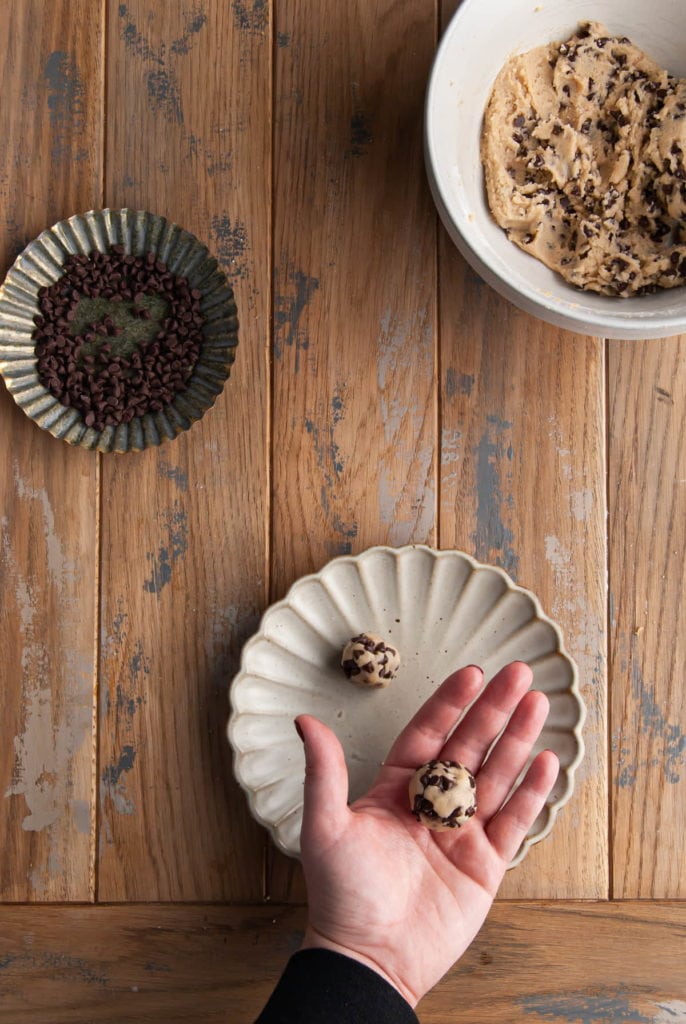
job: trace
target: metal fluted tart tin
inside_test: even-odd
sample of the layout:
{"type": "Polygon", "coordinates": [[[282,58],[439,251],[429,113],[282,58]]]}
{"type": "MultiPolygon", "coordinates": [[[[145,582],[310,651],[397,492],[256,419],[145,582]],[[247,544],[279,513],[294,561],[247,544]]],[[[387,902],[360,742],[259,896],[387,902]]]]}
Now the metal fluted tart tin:
{"type": "Polygon", "coordinates": [[[106,209],[73,216],[44,231],[19,255],[0,288],[0,372],[13,399],[33,421],[56,437],[83,448],[124,453],[156,446],[186,430],[212,406],[228,378],[238,342],[238,323],[233,292],[216,259],[194,235],[160,216],[144,211],[106,209]],[[65,260],[72,254],[89,255],[96,251],[106,252],[116,245],[123,246],[127,254],[141,257],[153,252],[175,276],[187,278],[191,288],[201,291],[200,310],[204,317],[201,351],[186,390],[178,393],[167,407],[100,430],[87,426],[80,411],[62,404],[39,380],[34,338],[34,316],[39,313],[38,290],[53,284],[63,275],[65,260]]]}

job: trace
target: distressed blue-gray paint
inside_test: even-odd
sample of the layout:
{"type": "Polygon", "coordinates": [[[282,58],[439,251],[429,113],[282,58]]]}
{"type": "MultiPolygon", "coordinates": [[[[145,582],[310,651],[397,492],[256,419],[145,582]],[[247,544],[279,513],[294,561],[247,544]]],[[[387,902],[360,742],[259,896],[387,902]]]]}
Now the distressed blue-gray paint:
{"type": "MultiPolygon", "coordinates": [[[[136,712],[145,702],[145,698],[138,692],[144,676],[149,675],[151,669],[150,660],[145,654],[141,640],[137,640],[133,647],[133,652],[128,661],[130,684],[130,688],[125,687],[120,681],[116,684],[114,696],[114,709],[120,725],[124,723],[129,726],[136,712]]],[[[110,714],[111,702],[108,688],[104,688],[104,714],[110,714]]]]}
{"type": "Polygon", "coordinates": [[[112,764],[105,767],[102,774],[102,780],[105,785],[109,787],[113,787],[117,785],[123,773],[132,769],[136,758],[136,751],[132,745],[126,745],[122,747],[122,751],[116,764],[112,764]]]}
{"type": "Polygon", "coordinates": [[[85,130],[86,117],[85,89],[74,55],[62,50],[52,52],[48,57],[43,73],[47,84],[47,102],[51,131],[51,153],[53,160],[58,162],[67,156],[72,160],[83,160],[87,155],[86,149],[76,149],[75,143],[85,130]]]}
{"type": "Polygon", "coordinates": [[[634,786],[637,780],[637,776],[638,770],[635,762],[622,768],[617,777],[617,785],[621,788],[629,788],[634,786]]]}
{"type": "Polygon", "coordinates": [[[241,221],[232,222],[227,213],[211,217],[210,233],[215,245],[216,254],[229,275],[234,278],[244,278],[247,272],[246,255],[249,247],[246,227],[241,221]]]}
{"type": "Polygon", "coordinates": [[[502,478],[502,468],[503,458],[512,461],[514,452],[511,445],[506,444],[505,434],[512,428],[512,423],[495,416],[487,416],[487,428],[473,451],[476,465],[477,519],[476,530],[473,536],[476,558],[486,561],[494,560],[516,580],[520,560],[513,547],[514,534],[502,521],[502,508],[512,504],[512,495],[503,495],[502,478]]]}
{"type": "Polygon", "coordinates": [[[684,757],[686,753],[686,735],[678,723],[669,722],[655,700],[653,694],[645,681],[642,673],[635,641],[632,645],[631,675],[632,685],[632,695],[637,704],[638,714],[638,726],[641,733],[662,742],[662,754],[660,761],[667,782],[675,784],[680,781],[679,769],[684,766],[684,757]]]}
{"type": "Polygon", "coordinates": [[[686,733],[681,723],[669,721],[655,699],[654,694],[645,680],[642,672],[637,637],[632,636],[630,646],[630,673],[632,697],[634,704],[633,718],[636,731],[648,738],[658,749],[651,752],[655,755],[649,764],[640,766],[636,758],[627,764],[620,759],[619,771],[615,781],[620,788],[633,787],[640,773],[650,767],[659,766],[668,784],[677,784],[681,782],[681,772],[686,763],[686,733]]]}
{"type": "Polygon", "coordinates": [[[100,969],[100,965],[92,965],[82,958],[60,953],[40,952],[23,952],[18,954],[7,954],[0,958],[0,970],[13,970],[25,972],[27,970],[39,970],[45,974],[68,982],[72,976],[80,982],[105,987],[109,984],[109,979],[100,969]]]}
{"type": "Polygon", "coordinates": [[[171,973],[173,969],[168,965],[152,961],[144,963],[144,970],[150,973],[171,973]]]}
{"type": "Polygon", "coordinates": [[[343,398],[337,391],[334,395],[331,402],[332,408],[332,415],[334,426],[343,418],[344,412],[344,403],[343,398]]]}
{"type": "Polygon", "coordinates": [[[309,340],[305,332],[299,330],[299,322],[304,310],[319,287],[319,279],[310,277],[300,270],[289,270],[287,272],[287,281],[294,286],[294,295],[286,297],[277,293],[275,299],[274,326],[275,324],[274,353],[276,359],[281,359],[285,347],[295,347],[295,364],[294,369],[297,374],[300,368],[300,351],[309,349],[309,340]]]}
{"type": "Polygon", "coordinates": [[[358,110],[353,113],[350,123],[350,147],[347,154],[353,157],[363,157],[368,151],[368,147],[372,145],[374,139],[370,117],[363,110],[358,110]]]}
{"type": "Polygon", "coordinates": [[[596,993],[579,992],[550,996],[526,996],[515,1000],[525,1015],[534,1016],[543,1021],[562,1021],[568,1024],[619,1024],[624,1021],[634,1024],[652,1024],[653,1017],[647,1017],[633,1007],[631,994],[618,988],[596,993]]]}
{"type": "Polygon", "coordinates": [[[152,573],[150,577],[144,581],[143,587],[146,592],[159,594],[163,588],[171,582],[172,576],[172,564],[168,547],[160,547],[157,554],[147,553],[146,557],[152,560],[152,573]]]}
{"type": "Polygon", "coordinates": [[[188,546],[188,535],[187,514],[177,501],[172,508],[168,509],[163,513],[164,531],[166,535],[166,543],[161,544],[156,552],[146,552],[146,557],[152,566],[151,575],[143,582],[143,589],[147,592],[159,595],[163,588],[171,582],[175,563],[186,554],[188,546]]]}
{"type": "Polygon", "coordinates": [[[171,52],[178,55],[185,55],[190,51],[192,44],[192,36],[200,32],[207,22],[207,16],[201,7],[197,7],[193,12],[186,14],[186,25],[185,30],[181,37],[173,41],[170,47],[171,52]]]}
{"type": "Polygon", "coordinates": [[[267,28],[269,11],[268,0],[252,0],[252,4],[247,0],[233,0],[232,7],[236,24],[240,30],[249,32],[260,33],[267,28]]]}
{"type": "Polygon", "coordinates": [[[139,695],[134,695],[125,691],[121,684],[117,684],[115,695],[115,706],[119,715],[130,721],[132,720],[134,715],[144,702],[144,698],[139,695]]]}
{"type": "Polygon", "coordinates": [[[176,59],[188,53],[192,47],[194,38],[207,23],[207,17],[201,6],[196,6],[192,11],[185,14],[185,28],[181,36],[171,42],[169,46],[163,41],[157,46],[152,45],[133,20],[126,4],[121,3],[117,11],[122,22],[121,35],[126,49],[144,62],[153,65],[145,70],[146,89],[150,108],[169,122],[184,125],[184,114],[179,83],[173,63],[176,59]]]}
{"type": "Polygon", "coordinates": [[[445,384],[446,396],[450,400],[458,393],[468,396],[471,394],[475,381],[475,377],[469,374],[459,373],[453,368],[448,368],[446,372],[446,380],[445,384]]]}
{"type": "Polygon", "coordinates": [[[181,492],[188,492],[189,481],[188,476],[179,466],[173,466],[163,461],[158,464],[158,473],[162,476],[173,481],[181,492]]]}
{"type": "Polygon", "coordinates": [[[171,123],[183,124],[184,116],[179,85],[175,73],[170,69],[163,68],[146,71],[146,85],[150,107],[153,112],[159,114],[171,123]]]}
{"type": "Polygon", "coordinates": [[[312,438],[318,466],[325,472],[325,477],[328,486],[333,486],[334,478],[340,478],[345,465],[338,445],[335,441],[333,435],[333,427],[328,428],[326,441],[322,441],[320,428],[311,419],[306,418],[304,422],[306,431],[312,438]]]}
{"type": "Polygon", "coordinates": [[[656,1005],[660,1013],[660,1019],[661,1024],[666,1024],[667,1016],[671,1017],[676,1022],[682,1022],[686,1021],[686,1003],[680,1000],[677,1000],[666,1003],[657,1003],[656,1005]]]}
{"type": "Polygon", "coordinates": [[[134,652],[130,659],[129,666],[130,675],[132,683],[137,683],[140,679],[141,673],[148,675],[150,672],[150,659],[145,655],[141,639],[137,640],[134,645],[134,652]]]}
{"type": "Polygon", "coordinates": [[[332,525],[335,531],[344,537],[355,538],[358,532],[358,524],[355,522],[349,524],[344,522],[339,515],[334,515],[332,522],[332,525]]]}
{"type": "MultiPolygon", "coordinates": [[[[339,447],[334,438],[335,425],[341,420],[344,410],[342,399],[334,397],[332,402],[333,424],[326,429],[324,440],[320,427],[309,417],[305,417],[304,424],[306,432],[312,439],[317,465],[323,477],[320,493],[321,506],[324,512],[328,515],[337,499],[337,490],[336,485],[344,470],[345,464],[339,447]]],[[[346,522],[338,513],[333,513],[331,517],[331,525],[334,531],[342,537],[347,539],[357,537],[358,525],[356,521],[346,522]]],[[[351,553],[347,550],[337,550],[335,554],[351,553]]]]}
{"type": "Polygon", "coordinates": [[[121,31],[122,38],[127,49],[134,55],[146,61],[153,62],[161,66],[165,63],[159,51],[151,46],[146,37],[141,34],[130,17],[127,4],[121,3],[118,9],[119,18],[124,21],[121,31]]]}
{"type": "Polygon", "coordinates": [[[105,644],[111,643],[119,647],[123,643],[126,636],[125,628],[128,617],[127,613],[120,607],[117,613],[113,618],[111,631],[108,637],[105,638],[105,644]]]}
{"type": "Polygon", "coordinates": [[[352,554],[352,545],[350,541],[327,541],[325,545],[327,551],[331,557],[337,557],[352,554]]]}

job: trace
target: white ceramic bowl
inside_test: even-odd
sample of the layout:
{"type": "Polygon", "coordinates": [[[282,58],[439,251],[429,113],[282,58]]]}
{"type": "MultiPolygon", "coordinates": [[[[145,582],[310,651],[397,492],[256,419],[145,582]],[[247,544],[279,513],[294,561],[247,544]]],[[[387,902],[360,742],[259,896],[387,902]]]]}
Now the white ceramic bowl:
{"type": "Polygon", "coordinates": [[[303,749],[293,727],[293,717],[304,712],[314,714],[335,730],[343,746],[349,771],[351,800],[366,792],[397,734],[438,685],[454,668],[471,663],[481,664],[487,679],[512,659],[528,661],[533,671],[533,687],[547,693],[551,712],[534,752],[547,747],[557,752],[561,767],[557,783],[511,865],[519,863],[530,847],[551,832],[557,813],[573,792],[575,771],[583,755],[582,728],[585,710],[578,688],[576,667],[565,650],[558,627],[543,612],[534,595],[513,583],[500,568],[480,564],[462,552],[412,546],[402,548],[372,547],[359,555],[335,558],[318,573],[298,580],[283,600],[267,609],[259,629],[243,648],[241,670],[232,683],[229,736],[234,752],[234,769],[256,819],[268,827],[277,846],[292,857],[299,854],[304,767],[303,749]],[[349,638],[363,631],[378,633],[401,651],[401,668],[396,678],[386,689],[364,690],[349,683],[340,666],[341,650],[349,638]]]}
{"type": "Polygon", "coordinates": [[[612,33],[625,35],[673,74],[686,78],[686,9],[682,0],[463,0],[443,37],[434,61],[427,94],[425,124],[425,158],[430,185],[440,216],[451,237],[469,263],[496,290],[519,307],[547,321],[576,332],[626,340],[663,337],[686,332],[686,287],[625,299],[600,296],[575,289],[533,257],[516,247],[492,218],[487,205],[479,149],[482,119],[494,79],[509,56],[571,35],[581,21],[595,20],[604,23],[612,33]]]}

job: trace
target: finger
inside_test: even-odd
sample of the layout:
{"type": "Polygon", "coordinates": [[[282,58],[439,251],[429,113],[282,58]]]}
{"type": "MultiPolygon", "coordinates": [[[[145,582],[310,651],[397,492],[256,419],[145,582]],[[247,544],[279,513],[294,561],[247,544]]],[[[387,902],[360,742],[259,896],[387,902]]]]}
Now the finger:
{"type": "Polygon", "coordinates": [[[304,787],[303,823],[301,836],[303,845],[325,843],[335,838],[344,828],[347,820],[348,776],[343,749],[338,739],[330,729],[316,718],[308,715],[301,715],[296,720],[296,727],[304,743],[306,765],[304,787]]]}
{"type": "Polygon", "coordinates": [[[483,684],[483,672],[476,666],[468,666],[452,673],[418,711],[396,740],[384,763],[385,766],[408,768],[416,768],[437,756],[445,741],[466,707],[474,700],[483,684]]]}
{"type": "Polygon", "coordinates": [[[523,697],[514,711],[505,730],[479,771],[478,778],[478,814],[484,822],[489,820],[503,804],[531,755],[531,751],[543,727],[549,711],[549,702],[546,696],[538,691],[530,691],[523,697]]]}
{"type": "Polygon", "coordinates": [[[507,802],[486,827],[486,833],[495,851],[504,861],[509,862],[515,855],[531,826],[540,812],[557,778],[559,770],[559,762],[557,756],[551,751],[547,750],[540,753],[533,761],[524,779],[507,802]]]}
{"type": "Polygon", "coordinates": [[[533,676],[530,668],[522,662],[514,662],[504,667],[490,682],[461,721],[441,751],[442,758],[460,762],[476,774],[491,745],[505,725],[510,715],[530,686],[533,676]]]}

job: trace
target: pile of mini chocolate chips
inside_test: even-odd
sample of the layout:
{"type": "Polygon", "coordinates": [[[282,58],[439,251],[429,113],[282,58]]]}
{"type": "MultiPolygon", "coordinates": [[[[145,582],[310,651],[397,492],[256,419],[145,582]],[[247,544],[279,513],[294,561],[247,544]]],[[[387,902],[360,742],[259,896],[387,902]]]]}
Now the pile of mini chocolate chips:
{"type": "Polygon", "coordinates": [[[186,278],[176,276],[152,252],[143,257],[127,255],[123,246],[115,245],[108,251],[67,257],[63,275],[52,285],[38,290],[39,312],[34,318],[34,335],[38,378],[62,405],[79,410],[87,426],[100,430],[167,407],[178,393],[186,390],[201,350],[204,318],[200,310],[201,291],[191,288],[186,278]]]}

